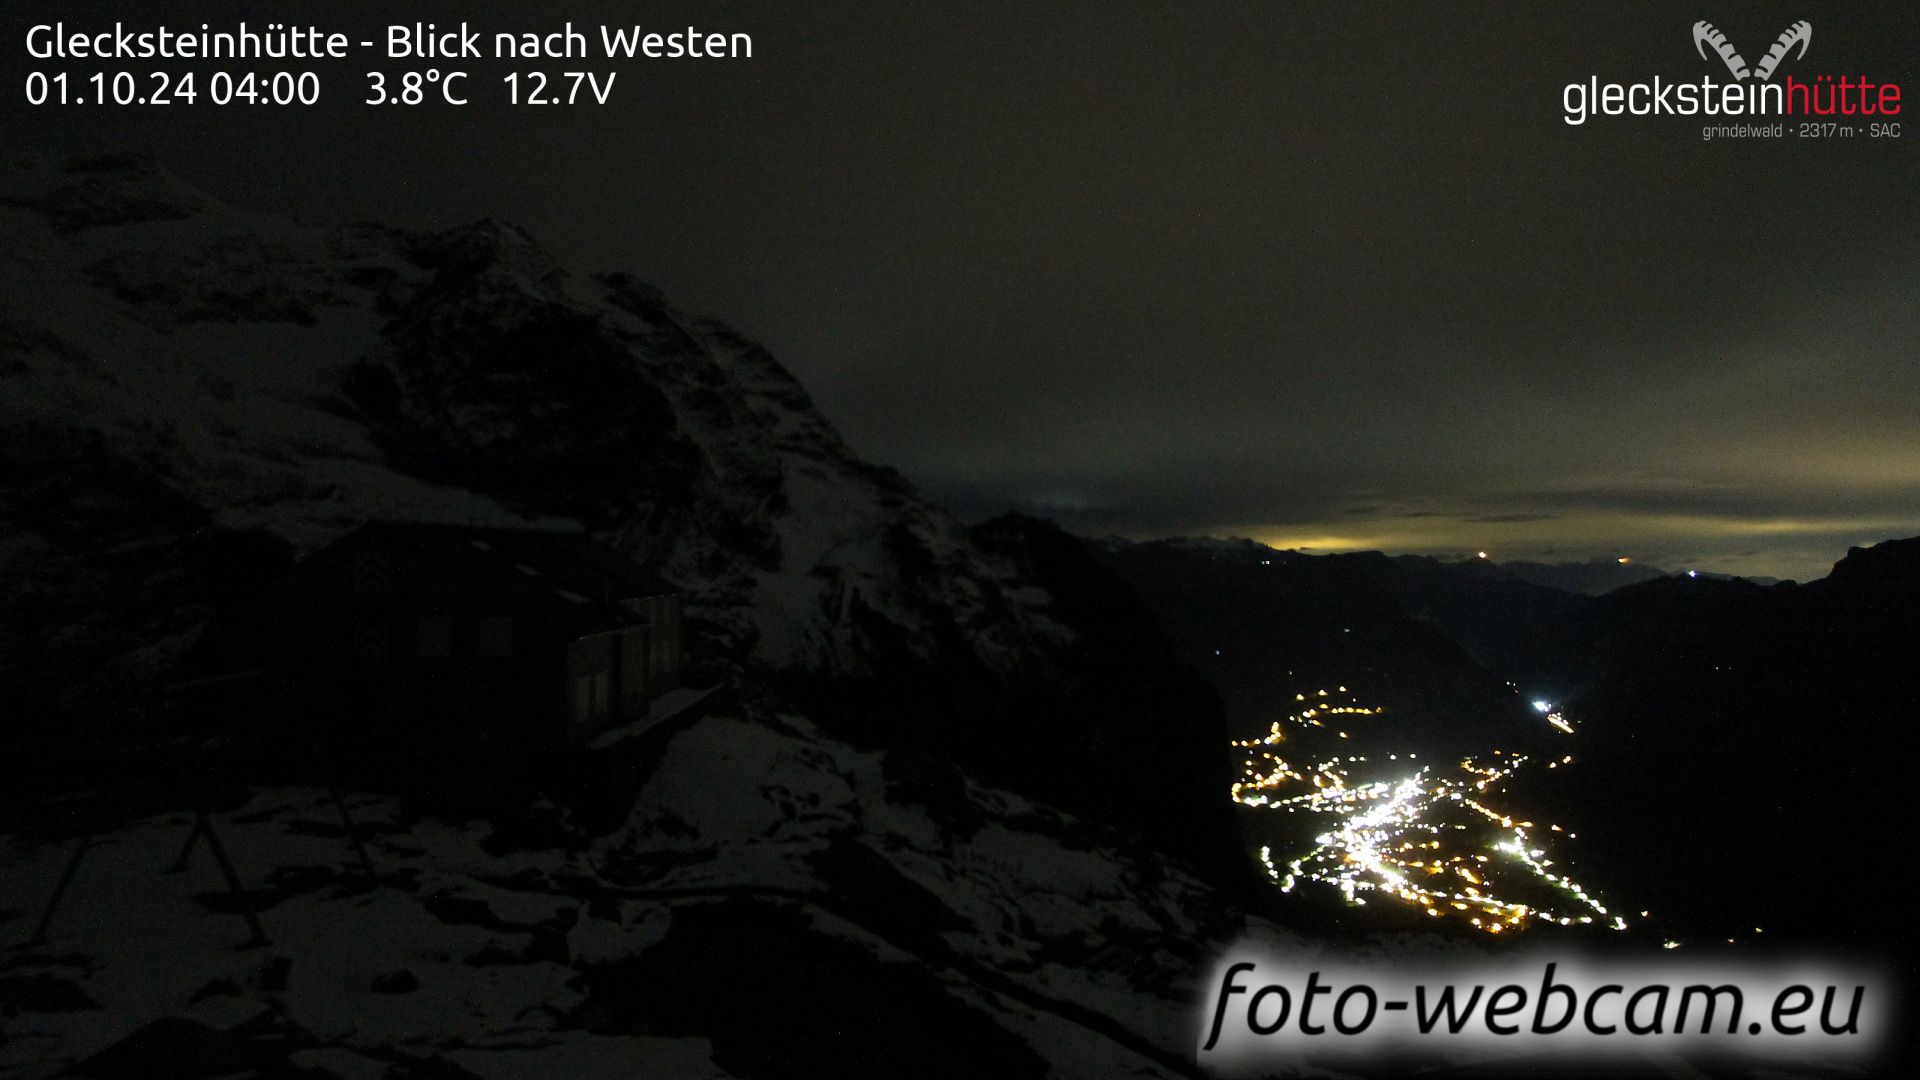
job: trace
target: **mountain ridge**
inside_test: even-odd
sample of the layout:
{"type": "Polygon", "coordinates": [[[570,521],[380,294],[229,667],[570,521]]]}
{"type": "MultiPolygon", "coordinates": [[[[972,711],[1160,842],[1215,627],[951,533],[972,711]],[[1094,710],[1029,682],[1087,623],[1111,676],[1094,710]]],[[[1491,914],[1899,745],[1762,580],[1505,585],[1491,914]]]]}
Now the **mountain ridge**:
{"type": "MultiPolygon", "coordinates": [[[[1075,602],[1031,578],[1015,548],[984,544],[894,470],[859,459],[770,352],[720,322],[688,315],[630,273],[575,273],[518,227],[492,218],[439,230],[301,223],[224,205],[141,156],[76,159],[16,158],[0,170],[1,338],[8,346],[1,420],[0,521],[12,536],[0,564],[19,586],[0,613],[0,669],[23,685],[25,711],[80,725],[141,711],[154,681],[205,626],[209,604],[185,570],[191,538],[210,529],[265,530],[308,554],[370,519],[586,529],[688,592],[689,653],[708,676],[825,684],[814,710],[822,724],[888,744],[934,748],[1070,809],[1107,808],[1170,844],[1178,824],[1221,820],[1218,806],[1155,789],[1125,803],[1100,790],[1100,769],[1130,767],[1130,740],[1191,756],[1219,739],[1217,704],[1199,686],[1181,683],[1170,650],[1141,660],[1191,696],[1119,701],[1088,677],[1087,626],[1062,618],[1075,602]],[[1051,746],[1049,755],[1009,750],[1009,740],[1051,746]],[[956,722],[976,738],[943,737],[956,722]]],[[[63,721],[10,730],[8,738],[56,737],[63,721]]]]}

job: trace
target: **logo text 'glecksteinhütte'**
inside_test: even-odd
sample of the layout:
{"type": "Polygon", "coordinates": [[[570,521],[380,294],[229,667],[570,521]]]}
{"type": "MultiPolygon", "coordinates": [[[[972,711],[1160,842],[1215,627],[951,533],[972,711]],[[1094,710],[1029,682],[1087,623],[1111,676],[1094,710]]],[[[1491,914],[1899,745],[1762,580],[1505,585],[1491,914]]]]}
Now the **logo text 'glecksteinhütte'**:
{"type": "Polygon", "coordinates": [[[1568,83],[1563,90],[1564,121],[1577,126],[1596,116],[1856,117],[1865,118],[1896,118],[1901,112],[1901,85],[1854,74],[1814,74],[1803,79],[1789,72],[1779,82],[1772,79],[1784,63],[1803,64],[1813,42],[1813,26],[1804,19],[1787,26],[1756,65],[1750,66],[1727,35],[1704,19],[1693,24],[1690,40],[1701,59],[1717,58],[1731,77],[1731,81],[1716,81],[1710,73],[1697,81],[1675,82],[1654,76],[1651,80],[1631,83],[1603,82],[1596,74],[1584,82],[1568,83]]]}

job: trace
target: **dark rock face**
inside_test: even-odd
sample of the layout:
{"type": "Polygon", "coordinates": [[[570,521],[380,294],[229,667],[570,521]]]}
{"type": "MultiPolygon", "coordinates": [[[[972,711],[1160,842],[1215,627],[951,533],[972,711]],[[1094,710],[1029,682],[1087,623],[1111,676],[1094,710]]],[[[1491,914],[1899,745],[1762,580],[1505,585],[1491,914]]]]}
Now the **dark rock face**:
{"type": "Polygon", "coordinates": [[[152,160],[138,155],[103,155],[72,160],[51,183],[36,185],[0,196],[0,204],[36,210],[62,232],[145,222],[185,220],[207,209],[211,201],[178,181],[152,160]]]}
{"type": "Polygon", "coordinates": [[[1829,577],[1815,584],[1823,590],[1838,597],[1840,603],[1862,603],[1891,617],[1901,615],[1900,605],[1920,594],[1920,537],[1888,541],[1865,548],[1850,548],[1845,557],[1835,565],[1829,577]]]}
{"type": "Polygon", "coordinates": [[[1556,779],[1556,796],[1592,821],[1592,834],[1608,845],[1600,871],[1631,881],[1673,932],[1747,934],[1758,924],[1775,940],[1793,937],[1882,939],[1900,904],[1892,892],[1858,882],[1849,868],[1871,866],[1887,858],[1885,824],[1905,817],[1900,783],[1888,774],[1904,758],[1913,717],[1920,714],[1920,629],[1911,612],[1920,572],[1920,540],[1899,540],[1849,552],[1829,577],[1800,586],[1674,577],[1618,590],[1568,617],[1538,650],[1544,676],[1578,688],[1567,704],[1585,732],[1579,767],[1556,779]]]}
{"type": "Polygon", "coordinates": [[[685,913],[640,965],[592,968],[583,976],[589,995],[581,1013],[589,1030],[623,1034],[676,1035],[701,1034],[713,1039],[715,1063],[740,1076],[952,1077],[1049,1075],[1046,1062],[1034,1049],[954,998],[935,975],[914,964],[881,962],[864,949],[813,934],[804,917],[788,907],[739,899],[685,913]]]}
{"type": "Polygon", "coordinates": [[[503,504],[526,513],[561,513],[602,529],[620,521],[635,503],[691,495],[689,479],[700,467],[700,452],[680,433],[670,403],[633,362],[629,349],[596,318],[562,302],[520,296],[497,281],[498,262],[467,259],[440,271],[432,283],[406,302],[382,330],[382,345],[350,367],[341,388],[395,467],[429,480],[490,492],[503,504]]]}
{"type": "Polygon", "coordinates": [[[1432,619],[1415,617],[1397,593],[1412,597],[1419,592],[1368,559],[1280,552],[1252,543],[1162,541],[1104,546],[1101,557],[1139,592],[1170,632],[1182,656],[1219,687],[1234,738],[1266,733],[1269,724],[1292,710],[1296,694],[1348,684],[1367,701],[1387,709],[1371,729],[1398,747],[1432,752],[1484,752],[1492,746],[1523,747],[1542,727],[1510,685],[1467,653],[1432,619]]]}
{"type": "Polygon", "coordinates": [[[1331,556],[1332,561],[1350,563],[1396,600],[1408,616],[1433,625],[1479,662],[1495,672],[1510,672],[1524,662],[1544,628],[1585,604],[1584,597],[1565,589],[1547,586],[1504,575],[1514,564],[1505,564],[1489,572],[1478,560],[1448,563],[1426,556],[1388,556],[1375,551],[1331,556]]]}
{"type": "Polygon", "coordinates": [[[0,602],[0,677],[10,688],[11,723],[0,729],[0,746],[19,748],[85,740],[143,704],[142,686],[168,661],[169,651],[154,644],[195,630],[206,612],[196,608],[181,569],[182,539],[207,525],[207,511],[154,476],[141,462],[117,452],[102,435],[42,419],[0,427],[0,522],[5,522],[6,541],[0,544],[0,571],[9,583],[0,602]]]}
{"type": "Polygon", "coordinates": [[[1027,725],[1033,736],[1010,730],[1006,736],[1017,743],[1053,746],[1052,754],[1015,755],[1010,766],[1034,772],[1022,786],[1048,785],[1068,808],[1083,808],[1090,818],[1127,824],[1211,870],[1217,880],[1229,880],[1246,866],[1227,790],[1232,778],[1227,725],[1216,691],[1185,663],[1136,588],[1104,565],[1084,542],[1039,519],[1013,513],[977,525],[970,534],[984,548],[1012,562],[1022,577],[1045,589],[1056,601],[1048,613],[1074,632],[1055,665],[1065,678],[1028,691],[1041,696],[1027,725]]]}

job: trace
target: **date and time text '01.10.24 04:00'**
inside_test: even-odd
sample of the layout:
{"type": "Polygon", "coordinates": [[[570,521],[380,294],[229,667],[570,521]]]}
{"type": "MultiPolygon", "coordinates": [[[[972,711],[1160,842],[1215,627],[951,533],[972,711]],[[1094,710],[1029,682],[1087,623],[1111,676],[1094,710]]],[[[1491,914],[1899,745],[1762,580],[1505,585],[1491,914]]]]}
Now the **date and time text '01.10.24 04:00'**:
{"type": "MultiPolygon", "coordinates": [[[[311,106],[321,103],[323,85],[319,73],[310,71],[121,72],[31,72],[25,81],[25,101],[30,106],[145,106],[244,105],[311,106]]],[[[502,92],[498,100],[509,105],[605,105],[611,102],[618,72],[565,71],[552,73],[537,70],[512,72],[500,77],[502,92]]],[[[358,99],[362,105],[466,105],[473,101],[468,72],[430,69],[390,73],[375,71],[365,73],[365,96],[358,99]]]]}

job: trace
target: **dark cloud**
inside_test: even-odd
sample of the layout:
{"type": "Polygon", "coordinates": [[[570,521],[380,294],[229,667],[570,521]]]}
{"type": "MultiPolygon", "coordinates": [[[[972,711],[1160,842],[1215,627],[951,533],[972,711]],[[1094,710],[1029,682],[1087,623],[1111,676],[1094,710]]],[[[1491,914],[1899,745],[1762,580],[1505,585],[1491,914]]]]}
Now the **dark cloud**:
{"type": "MultiPolygon", "coordinates": [[[[652,276],[689,308],[727,318],[770,343],[861,451],[902,469],[969,517],[1021,506],[1100,532],[1229,532],[1418,548],[1483,542],[1580,555],[1638,542],[1805,573],[1851,542],[1920,529],[1919,261],[1920,145],[1903,140],[1703,141],[1687,119],[1562,121],[1561,87],[1577,80],[1699,79],[1690,5],[1634,5],[1549,12],[1501,4],[1381,7],[1135,3],[1092,5],[653,5],[639,18],[751,31],[758,56],[743,65],[656,65],[624,75],[617,106],[537,115],[479,106],[375,115],[345,102],[285,118],[200,108],[153,115],[27,116],[32,141],[53,146],[147,144],[191,178],[243,203],[315,216],[446,221],[494,214],[517,219],[570,258],[652,276]]],[[[1764,42],[1797,17],[1816,24],[1806,72],[1862,74],[1919,87],[1920,9],[1759,4],[1713,15],[1734,40],[1764,42]]],[[[541,25],[636,19],[629,5],[577,0],[412,12],[407,17],[541,25]]],[[[205,1],[192,19],[321,17],[326,8],[205,1]]],[[[100,0],[62,5],[69,23],[129,17],[100,0]]]]}

